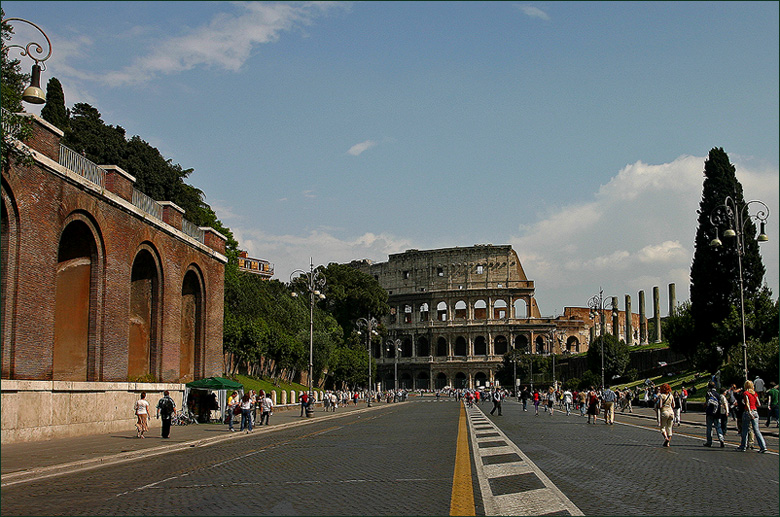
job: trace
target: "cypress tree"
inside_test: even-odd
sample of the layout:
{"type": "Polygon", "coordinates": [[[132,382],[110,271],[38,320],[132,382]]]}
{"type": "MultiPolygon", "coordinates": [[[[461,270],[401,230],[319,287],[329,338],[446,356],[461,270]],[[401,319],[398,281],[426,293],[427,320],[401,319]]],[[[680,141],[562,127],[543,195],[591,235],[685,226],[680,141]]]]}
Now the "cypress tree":
{"type": "MultiPolygon", "coordinates": [[[[707,366],[717,366],[712,364],[717,357],[712,351],[719,345],[726,352],[738,342],[716,342],[717,333],[715,325],[726,319],[734,305],[739,311],[740,291],[737,246],[734,238],[724,238],[725,231],[730,228],[739,231],[734,220],[721,222],[717,227],[717,235],[723,243],[722,247],[714,248],[709,244],[716,235],[716,229],[709,217],[729,196],[734,200],[741,217],[746,214],[742,211],[745,205],[742,187],[736,176],[735,168],[722,148],[712,148],[705,163],[702,199],[700,204],[694,254],[691,269],[691,280],[690,293],[691,309],[700,357],[709,357],[707,366]]],[[[744,294],[746,299],[757,296],[761,287],[765,270],[756,240],[756,226],[748,217],[744,225],[742,268],[744,294]]]]}
{"type": "Polygon", "coordinates": [[[65,132],[68,126],[69,114],[65,106],[64,93],[60,82],[57,78],[53,77],[47,83],[46,103],[41,112],[42,118],[65,132]]]}

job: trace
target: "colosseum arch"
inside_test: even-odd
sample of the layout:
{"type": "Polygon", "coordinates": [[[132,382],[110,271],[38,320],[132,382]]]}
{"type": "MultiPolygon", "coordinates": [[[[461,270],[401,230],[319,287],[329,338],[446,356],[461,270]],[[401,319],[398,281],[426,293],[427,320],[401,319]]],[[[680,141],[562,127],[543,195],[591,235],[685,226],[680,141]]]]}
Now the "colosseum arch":
{"type": "Polygon", "coordinates": [[[427,338],[420,336],[417,341],[417,357],[430,357],[430,346],[427,338]]]}
{"type": "Polygon", "coordinates": [[[157,251],[151,243],[144,243],[139,247],[132,265],[129,312],[128,379],[142,378],[151,376],[154,380],[159,380],[161,372],[161,338],[162,306],[161,302],[162,292],[162,265],[157,251]]]}
{"type": "Polygon", "coordinates": [[[455,303],[454,319],[459,320],[466,320],[468,317],[468,313],[466,301],[460,300],[455,303]]]}
{"type": "Polygon", "coordinates": [[[570,353],[580,353],[580,345],[579,341],[576,336],[571,336],[567,339],[566,346],[566,350],[570,353]]]}
{"type": "Polygon", "coordinates": [[[412,357],[412,342],[411,338],[407,337],[403,339],[402,344],[400,350],[400,357],[405,357],[407,358],[412,357]]]}
{"type": "Polygon", "coordinates": [[[515,337],[515,343],[514,347],[519,353],[526,354],[530,352],[528,345],[528,340],[527,336],[521,334],[515,337]]]}
{"type": "Polygon", "coordinates": [[[187,270],[182,281],[181,300],[181,328],[180,351],[180,382],[189,382],[202,377],[203,373],[204,342],[205,324],[204,318],[205,310],[205,291],[202,273],[196,265],[192,264],[187,270]]]}
{"type": "Polygon", "coordinates": [[[535,353],[537,354],[541,354],[545,353],[545,339],[541,336],[537,336],[535,342],[535,353]]]}
{"type": "Polygon", "coordinates": [[[447,306],[446,302],[442,301],[437,304],[437,321],[447,321],[448,317],[447,311],[447,306]]]}
{"type": "Polygon", "coordinates": [[[494,311],[493,319],[508,319],[508,309],[507,302],[502,299],[498,299],[494,304],[494,311]]]}
{"type": "Polygon", "coordinates": [[[488,380],[487,375],[483,372],[478,372],[474,375],[474,379],[475,387],[486,387],[487,385],[488,380]]]}
{"type": "Polygon", "coordinates": [[[448,383],[448,380],[446,374],[442,372],[438,373],[435,379],[435,389],[442,389],[446,387],[448,383]]]}
{"type": "Polygon", "coordinates": [[[436,356],[448,356],[449,354],[448,349],[448,345],[447,340],[443,337],[439,337],[437,341],[436,350],[436,356]]]}
{"type": "Polygon", "coordinates": [[[98,304],[102,297],[103,269],[103,246],[97,226],[87,214],[79,212],[73,214],[66,220],[59,240],[56,273],[54,333],[54,341],[52,361],[52,380],[87,381],[100,380],[98,329],[99,325],[98,304]]]}
{"type": "Polygon", "coordinates": [[[514,301],[513,307],[514,305],[514,310],[515,318],[522,319],[529,318],[528,306],[525,300],[521,298],[519,298],[514,301]]]}
{"type": "Polygon", "coordinates": [[[474,320],[483,320],[487,319],[487,305],[484,299],[480,299],[475,302],[474,307],[474,320]]]}
{"type": "Polygon", "coordinates": [[[13,378],[14,370],[13,358],[15,357],[14,315],[15,295],[18,277],[19,221],[18,209],[9,187],[3,178],[2,182],[1,201],[2,216],[0,223],[0,303],[1,307],[0,314],[2,329],[0,339],[0,347],[2,347],[2,378],[6,379],[13,378]]]}
{"type": "Polygon", "coordinates": [[[486,340],[484,336],[476,336],[474,343],[474,356],[486,356],[488,353],[486,340]]]}
{"type": "Polygon", "coordinates": [[[468,380],[466,374],[462,372],[458,372],[455,376],[454,383],[454,388],[459,389],[468,388],[468,380]]]}
{"type": "Polygon", "coordinates": [[[507,338],[502,335],[497,335],[494,340],[494,355],[498,355],[502,356],[506,354],[508,350],[508,345],[507,338]]]}
{"type": "Polygon", "coordinates": [[[422,303],[419,308],[419,314],[420,312],[419,319],[420,322],[425,322],[429,320],[429,304],[427,303],[422,303]]]}
{"type": "Polygon", "coordinates": [[[468,345],[466,339],[462,336],[458,336],[455,341],[454,354],[456,356],[468,356],[468,345]]]}
{"type": "Polygon", "coordinates": [[[415,381],[415,389],[430,389],[430,378],[428,373],[424,371],[417,374],[415,381]]]}

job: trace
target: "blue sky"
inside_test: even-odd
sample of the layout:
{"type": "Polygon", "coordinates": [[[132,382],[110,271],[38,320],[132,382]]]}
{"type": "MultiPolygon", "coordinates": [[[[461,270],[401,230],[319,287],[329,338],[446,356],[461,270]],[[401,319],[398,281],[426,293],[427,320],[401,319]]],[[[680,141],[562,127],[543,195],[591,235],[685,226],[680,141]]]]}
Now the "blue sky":
{"type": "Polygon", "coordinates": [[[758,198],[770,205],[770,242],[762,245],[768,285],[778,295],[778,96],[778,2],[357,2],[353,3],[189,2],[2,2],[6,16],[26,18],[41,26],[53,42],[53,51],[42,80],[55,76],[63,83],[67,106],[86,101],[101,111],[104,120],[148,141],[174,162],[196,171],[189,178],[251,255],[273,262],[279,280],[287,281],[292,270],[314,264],[363,258],[379,261],[408,248],[427,249],[488,243],[514,245],[529,278],[536,282],[538,304],[544,315],[560,314],[564,306],[581,306],[603,286],[606,295],[632,295],[635,311],[638,291],[660,286],[664,308],[667,283],[676,282],[678,301],[686,300],[705,156],[713,146],[725,148],[749,199],[758,198]]]}

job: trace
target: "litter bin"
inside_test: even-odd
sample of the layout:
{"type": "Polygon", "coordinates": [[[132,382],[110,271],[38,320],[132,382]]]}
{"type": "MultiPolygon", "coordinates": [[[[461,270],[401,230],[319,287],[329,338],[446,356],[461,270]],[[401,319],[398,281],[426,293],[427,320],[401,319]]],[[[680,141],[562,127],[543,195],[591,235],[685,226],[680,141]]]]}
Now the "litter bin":
{"type": "Polygon", "coordinates": [[[314,415],[314,411],[313,402],[308,402],[305,408],[305,411],[306,417],[313,417],[314,415]]]}

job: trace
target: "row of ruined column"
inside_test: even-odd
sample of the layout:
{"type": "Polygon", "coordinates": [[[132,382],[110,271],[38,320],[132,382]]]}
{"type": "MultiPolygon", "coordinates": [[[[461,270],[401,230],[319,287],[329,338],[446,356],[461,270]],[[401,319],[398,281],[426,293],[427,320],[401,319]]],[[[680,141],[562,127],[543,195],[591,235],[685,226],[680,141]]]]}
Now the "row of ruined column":
{"type": "MultiPolygon", "coordinates": [[[[661,328],[660,301],[660,292],[658,286],[653,286],[653,320],[655,324],[655,330],[654,343],[660,343],[662,339],[661,328]]],[[[640,344],[648,344],[648,330],[646,325],[645,292],[639,290],[639,336],[640,344]]],[[[625,294],[625,342],[630,345],[633,341],[633,330],[631,296],[625,294]]],[[[611,300],[613,309],[613,319],[612,326],[613,332],[617,337],[619,326],[619,319],[618,296],[613,296],[611,300]]],[[[672,315],[676,307],[676,285],[673,283],[668,284],[669,302],[669,315],[672,315]]]]}

